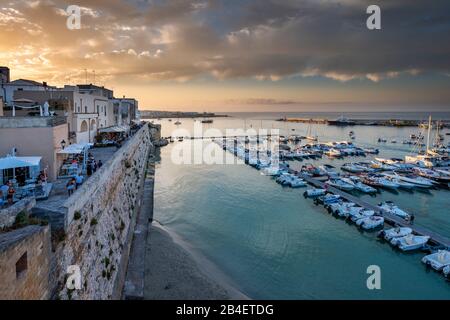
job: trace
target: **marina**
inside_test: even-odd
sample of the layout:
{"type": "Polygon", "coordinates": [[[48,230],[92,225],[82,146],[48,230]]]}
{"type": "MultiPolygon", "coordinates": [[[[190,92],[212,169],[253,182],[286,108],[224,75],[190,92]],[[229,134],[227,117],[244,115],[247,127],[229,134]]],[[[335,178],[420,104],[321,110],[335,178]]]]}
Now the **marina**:
{"type": "MultiPolygon", "coordinates": [[[[336,179],[345,180],[353,177],[361,182],[355,181],[361,189],[355,189],[351,191],[346,191],[328,186],[326,193],[338,195],[344,203],[354,203],[356,208],[357,206],[365,209],[358,214],[353,214],[347,218],[350,224],[344,223],[342,227],[355,224],[358,228],[363,236],[356,232],[354,241],[361,245],[366,242],[369,236],[379,243],[379,240],[375,232],[371,233],[373,226],[375,231],[381,228],[379,222],[375,222],[370,216],[363,216],[373,210],[375,216],[382,218],[385,225],[385,231],[394,230],[398,229],[411,228],[410,238],[404,240],[416,244],[411,246],[407,243],[396,243],[395,246],[388,241],[394,251],[389,250],[384,240],[380,243],[380,250],[384,250],[389,257],[392,252],[398,252],[392,257],[393,261],[400,259],[399,264],[404,258],[399,258],[399,254],[404,256],[410,263],[415,265],[418,273],[415,277],[424,277],[423,281],[433,281],[435,289],[438,286],[433,280],[435,275],[443,285],[447,286],[442,276],[443,270],[441,274],[431,275],[423,270],[424,264],[420,262],[426,255],[425,251],[432,254],[438,250],[443,250],[449,246],[448,230],[445,218],[445,212],[439,209],[432,212],[437,214],[436,218],[443,219],[440,225],[434,224],[434,217],[430,214],[424,214],[423,210],[421,206],[414,206],[408,199],[415,201],[430,198],[431,194],[439,195],[436,204],[441,203],[445,199],[445,195],[448,191],[447,187],[443,184],[435,185],[428,189],[415,186],[409,189],[405,186],[400,188],[390,189],[383,186],[373,186],[374,192],[370,191],[370,186],[365,184],[364,179],[377,177],[382,181],[381,177],[387,180],[387,175],[392,175],[392,167],[395,167],[398,175],[407,177],[406,170],[408,167],[409,172],[414,165],[403,165],[404,159],[400,154],[405,154],[406,150],[399,154],[390,148],[392,138],[388,138],[388,142],[385,146],[375,141],[370,143],[366,142],[368,135],[362,130],[370,130],[369,127],[354,126],[353,130],[357,138],[352,140],[353,146],[351,149],[364,151],[359,154],[346,151],[347,155],[343,155],[338,157],[329,156],[323,152],[317,152],[317,156],[311,156],[312,151],[317,151],[314,146],[321,148],[328,148],[334,146],[332,142],[343,142],[348,133],[346,129],[337,128],[342,134],[338,134],[324,131],[320,126],[317,129],[319,141],[315,143],[308,142],[305,138],[308,128],[308,124],[301,127],[302,124],[296,124],[300,127],[290,126],[285,127],[282,125],[277,127],[276,122],[271,122],[266,120],[262,123],[258,120],[253,122],[261,126],[252,125],[256,128],[262,127],[268,129],[275,127],[280,129],[280,142],[279,146],[280,156],[280,168],[283,169],[285,164],[289,164],[288,174],[281,174],[266,161],[270,157],[261,157],[262,161],[258,163],[253,160],[245,158],[245,147],[250,153],[249,143],[257,141],[256,136],[246,137],[245,135],[241,136],[232,136],[226,137],[206,134],[201,138],[204,144],[209,144],[212,140],[222,149],[222,143],[231,147],[238,146],[243,147],[242,151],[237,150],[231,150],[232,153],[239,157],[247,163],[247,167],[252,167],[259,168],[260,174],[254,175],[250,171],[244,175],[249,182],[254,180],[267,185],[256,188],[262,194],[266,194],[260,188],[273,190],[272,184],[284,186],[276,192],[277,196],[275,203],[279,203],[278,209],[273,209],[273,202],[268,206],[274,210],[289,210],[290,206],[295,207],[301,207],[302,211],[306,210],[308,219],[318,219],[327,225],[330,224],[327,228],[331,228],[331,224],[337,225],[332,227],[341,229],[334,219],[329,219],[329,223],[321,219],[322,215],[317,215],[317,208],[311,200],[305,199],[301,196],[307,189],[311,192],[314,190],[320,190],[330,178],[328,175],[334,176],[336,179]],[[392,199],[398,207],[404,210],[407,214],[416,216],[412,224],[408,220],[388,212],[382,212],[377,203],[384,203],[392,199]],[[322,173],[326,172],[326,177],[310,177],[305,170],[307,166],[322,173]],[[281,155],[290,153],[298,155],[295,157],[282,159],[281,155]],[[415,246],[419,246],[419,248],[413,250],[403,255],[400,251],[409,250],[415,246]],[[343,167],[361,172],[344,172],[343,167]],[[341,137],[342,141],[338,140],[336,141],[332,140],[331,136],[341,137]],[[312,206],[309,210],[307,206],[306,202],[310,202],[312,206]],[[317,216],[317,218],[309,217],[309,212],[317,216]],[[308,185],[314,186],[314,189],[308,189],[308,185]],[[299,152],[305,152],[301,157],[299,152]],[[412,195],[413,194],[417,195],[417,200],[412,195]],[[426,245],[421,243],[426,239],[426,245]],[[284,148],[285,145],[289,147],[289,150],[284,148]],[[361,190],[366,189],[367,193],[361,190]],[[388,163],[383,163],[389,160],[388,163]],[[378,223],[378,228],[375,224],[378,223]],[[396,159],[395,161],[390,159],[396,159]],[[262,182],[267,181],[267,183],[262,182]]],[[[183,219],[183,228],[177,224],[173,226],[176,230],[189,239],[196,238],[190,232],[188,237],[185,232],[190,229],[189,225],[194,224],[199,226],[203,225],[200,221],[188,222],[183,219]]],[[[238,169],[225,166],[220,172],[223,180],[225,176],[230,175],[230,179],[224,179],[230,183],[238,183],[240,177],[236,176],[232,173],[238,169]]],[[[234,127],[239,124],[239,120],[233,119],[225,119],[215,123],[218,127],[231,128],[230,123],[235,123],[234,127]]],[[[249,291],[245,291],[246,285],[243,290],[251,296],[262,297],[271,297],[265,294],[261,295],[255,294],[255,282],[247,283],[249,291]]],[[[213,257],[213,261],[224,261],[211,251],[205,249],[206,254],[213,257]]],[[[276,136],[270,137],[259,137],[262,144],[267,140],[275,140],[276,136]]],[[[224,209],[217,212],[221,212],[231,219],[230,213],[233,212],[224,209]]],[[[298,292],[293,288],[287,291],[298,298],[298,292]]],[[[285,223],[285,217],[275,224],[278,228],[285,223]]],[[[395,149],[405,149],[402,144],[396,144],[395,149]]],[[[436,170],[446,171],[449,167],[443,166],[436,170]]],[[[183,143],[189,143],[189,135],[184,139],[183,143]]],[[[256,223],[245,219],[247,224],[252,225],[256,223]]],[[[295,272],[294,274],[305,281],[304,277],[295,272]]],[[[225,266],[234,270],[234,267],[225,263],[225,266]]],[[[386,131],[387,137],[394,132],[386,131]]],[[[431,205],[427,205],[427,210],[432,210],[431,205]]],[[[385,292],[384,297],[393,297],[385,292]]],[[[409,296],[405,291],[401,297],[409,296]]],[[[378,257],[385,256],[380,251],[378,257]]],[[[168,220],[160,216],[163,222],[168,220]]],[[[388,130],[405,130],[392,128],[388,130]]],[[[302,232],[300,228],[294,232],[302,232]]],[[[354,291],[348,295],[353,297],[354,291]]],[[[286,293],[285,297],[293,297],[286,293]]],[[[299,219],[299,216],[294,214],[291,219],[295,216],[299,219]]],[[[401,141],[400,133],[397,139],[401,141]]],[[[350,268],[347,264],[343,262],[346,266],[345,268],[350,268]]],[[[291,276],[289,281],[295,281],[291,276]]],[[[420,177],[417,173],[414,177],[420,177]]],[[[169,227],[173,223],[169,221],[169,227]]],[[[252,121],[246,120],[247,124],[252,121]]],[[[229,255],[225,254],[230,259],[232,259],[229,255]]],[[[233,272],[234,276],[240,277],[233,272]]],[[[256,186],[251,184],[253,189],[256,186]]],[[[392,292],[397,291],[391,288],[392,292]]],[[[393,149],[395,144],[391,144],[393,149]]],[[[237,203],[238,207],[243,207],[237,203]]],[[[214,213],[218,209],[213,209],[214,213]]],[[[334,279],[329,281],[336,281],[335,277],[334,279]]],[[[255,279],[251,281],[259,282],[255,279]]],[[[163,207],[167,210],[168,206],[163,207]]],[[[216,168],[214,172],[220,169],[216,168]]],[[[200,208],[199,215],[202,212],[200,208]]],[[[261,148],[260,153],[263,155],[261,148]]],[[[254,199],[258,199],[257,195],[254,199]]],[[[268,213],[276,211],[268,211],[268,213]]],[[[320,243],[316,244],[320,247],[320,243]]],[[[355,257],[351,259],[359,259],[355,257]]],[[[288,264],[285,268],[289,268],[288,264]]],[[[217,217],[216,219],[223,220],[217,217]]],[[[198,237],[203,237],[199,234],[198,237]]],[[[448,292],[448,289],[443,290],[448,292]]],[[[210,169],[204,168],[209,171],[210,169]]],[[[405,133],[404,135],[410,135],[405,133]]]]}

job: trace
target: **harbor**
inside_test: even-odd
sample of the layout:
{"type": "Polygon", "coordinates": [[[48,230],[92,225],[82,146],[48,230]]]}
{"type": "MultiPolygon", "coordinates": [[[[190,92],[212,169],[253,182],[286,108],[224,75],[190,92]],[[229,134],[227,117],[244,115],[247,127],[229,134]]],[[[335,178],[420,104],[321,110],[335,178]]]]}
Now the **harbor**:
{"type": "MultiPolygon", "coordinates": [[[[264,252],[275,249],[284,236],[290,238],[297,234],[319,239],[332,237],[339,246],[334,249],[342,255],[344,238],[350,237],[354,244],[345,244],[351,247],[351,264],[334,255],[336,267],[348,269],[352,288],[346,293],[341,293],[340,297],[352,297],[356,294],[369,298],[364,292],[354,288],[358,277],[355,268],[366,255],[362,250],[375,250],[378,261],[394,279],[394,265],[399,264],[418,280],[437,290],[429,294],[436,297],[441,289],[448,294],[448,287],[441,271],[429,273],[422,259],[431,259],[449,246],[448,220],[442,208],[446,202],[447,187],[441,183],[430,188],[416,187],[407,190],[406,184],[401,188],[389,188],[385,186],[370,186],[377,191],[370,194],[355,190],[348,192],[326,184],[333,176],[332,170],[344,179],[354,176],[358,178],[383,181],[384,174],[391,175],[393,164],[381,163],[387,160],[402,158],[411,153],[412,146],[391,142],[393,135],[400,142],[421,129],[391,128],[382,134],[388,142],[377,142],[378,136],[370,136],[364,131],[371,130],[369,126],[357,126],[350,128],[337,127],[331,131],[325,131],[323,124],[312,128],[312,134],[318,136],[318,141],[310,141],[306,139],[309,124],[279,125],[274,121],[224,119],[215,123],[215,127],[229,128],[231,123],[266,129],[276,128],[280,130],[280,136],[260,137],[250,135],[234,136],[210,135],[206,133],[200,136],[184,136],[182,141],[176,140],[164,150],[165,155],[180,144],[190,145],[191,138],[200,139],[205,146],[213,142],[220,150],[224,145],[234,149],[229,151],[248,165],[242,166],[188,166],[186,173],[171,164],[167,169],[175,172],[174,177],[184,176],[183,181],[193,174],[219,175],[222,181],[208,192],[201,189],[202,180],[193,184],[194,189],[203,194],[221,192],[213,197],[215,205],[227,206],[222,209],[214,208],[209,211],[219,225],[245,224],[241,227],[235,227],[236,236],[245,230],[244,225],[262,228],[248,240],[263,241],[264,252]],[[302,196],[308,185],[314,189],[327,188],[327,194],[340,196],[341,203],[349,203],[368,211],[374,211],[374,216],[383,217],[384,227],[366,231],[349,217],[343,219],[348,223],[337,223],[343,218],[334,214],[338,220],[332,219],[312,200],[302,196]],[[280,169],[286,169],[285,164],[290,165],[285,172],[296,176],[299,180],[287,179],[288,184],[281,184],[272,168],[260,149],[259,170],[254,172],[255,164],[245,156],[254,148],[248,146],[259,140],[261,144],[279,138],[279,157],[280,169]],[[385,240],[383,235],[377,236],[384,229],[389,235],[397,229],[404,230],[409,228],[413,237],[430,237],[425,246],[407,253],[385,240]],[[413,222],[388,212],[383,212],[378,205],[392,200],[398,208],[415,217],[413,222]],[[308,234],[313,220],[321,227],[320,235],[308,234]],[[314,167],[326,176],[314,177],[309,175],[307,169],[314,167]],[[360,164],[367,172],[353,172],[342,170],[346,168],[353,169],[360,164]],[[342,153],[334,157],[325,150],[334,148],[342,153]],[[257,216],[263,221],[251,221],[255,217],[254,210],[261,210],[257,216]],[[240,210],[238,216],[243,221],[235,220],[233,210],[240,210]],[[349,139],[349,130],[355,131],[356,139],[349,139]],[[228,200],[237,203],[229,208],[230,204],[219,204],[228,200]],[[275,230],[282,233],[275,240],[272,235],[275,230]],[[242,178],[247,188],[251,186],[254,190],[243,189],[242,178]],[[264,237],[271,239],[275,243],[265,243],[264,237]],[[356,224],[358,232],[351,231],[356,224]],[[346,136],[350,146],[344,143],[346,136]],[[289,150],[282,145],[290,146],[289,150]]],[[[287,290],[283,293],[272,287],[264,289],[258,281],[257,275],[269,276],[269,270],[258,270],[255,276],[244,281],[238,270],[214,253],[210,245],[200,244],[197,240],[205,238],[202,227],[223,234],[218,229],[205,226],[198,218],[208,212],[202,201],[195,201],[187,207],[197,210],[184,218],[177,213],[178,204],[194,198],[191,192],[176,195],[175,205],[161,205],[161,197],[175,194],[165,188],[172,184],[168,179],[156,194],[155,217],[168,228],[199,247],[201,252],[230,272],[231,276],[244,283],[238,288],[251,297],[270,297],[274,295],[290,298],[303,296],[293,285],[301,286],[298,281],[309,282],[287,261],[281,262],[277,257],[273,263],[282,264],[286,277],[276,273],[278,281],[282,281],[287,290]],[[170,214],[163,217],[160,213],[162,208],[170,214]]],[[[388,298],[423,297],[421,293],[404,283],[405,277],[397,273],[395,279],[381,296],[388,298]],[[402,282],[403,289],[393,288],[394,284],[402,282]]],[[[309,267],[296,265],[301,270],[313,278],[316,273],[315,268],[323,269],[328,258],[319,255],[312,260],[309,267]]],[[[312,259],[302,248],[302,242],[298,238],[300,249],[289,248],[287,259],[312,259]],[[297,257],[297,252],[304,252],[297,257]]],[[[219,242],[224,248],[222,255],[233,261],[230,239],[225,238],[219,242]]],[[[307,247],[316,250],[325,250],[321,239],[314,244],[308,241],[307,247]]],[[[163,120],[163,136],[169,137],[171,123],[163,120]]],[[[326,281],[338,286],[339,280],[330,275],[326,281]]],[[[188,128],[196,122],[183,121],[181,127],[188,128]]],[[[258,255],[257,261],[265,261],[264,265],[272,265],[266,259],[258,255]]],[[[333,297],[333,295],[317,292],[317,297],[333,297]]],[[[244,241],[242,251],[250,250],[244,241]]],[[[242,262],[251,269],[252,262],[242,262]]],[[[439,170],[448,170],[448,166],[441,166],[439,170]]],[[[161,175],[166,174],[166,169],[162,169],[161,175]]],[[[408,174],[397,172],[403,176],[408,174]]]]}

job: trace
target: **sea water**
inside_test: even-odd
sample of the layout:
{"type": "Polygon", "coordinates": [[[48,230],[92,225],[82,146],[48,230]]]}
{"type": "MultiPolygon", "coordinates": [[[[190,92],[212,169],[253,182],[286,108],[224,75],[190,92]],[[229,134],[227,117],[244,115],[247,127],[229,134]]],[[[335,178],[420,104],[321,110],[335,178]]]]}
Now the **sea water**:
{"type": "MultiPolygon", "coordinates": [[[[420,261],[425,254],[421,252],[404,253],[394,249],[376,237],[376,233],[359,231],[355,226],[330,216],[323,207],[314,205],[312,201],[301,196],[305,189],[292,189],[280,187],[273,179],[246,165],[177,165],[172,160],[172,153],[177,144],[189,144],[191,141],[176,142],[161,150],[161,159],[156,171],[155,202],[154,213],[155,219],[177,234],[229,276],[243,293],[254,299],[450,299],[450,286],[441,275],[426,268],[420,261]],[[372,265],[379,266],[381,271],[381,290],[369,290],[367,286],[367,268],[372,265]]],[[[348,140],[348,131],[353,130],[356,136],[355,144],[362,147],[375,147],[380,149],[379,157],[388,158],[392,157],[401,158],[411,152],[411,147],[400,143],[412,133],[418,134],[419,128],[400,128],[362,126],[346,127],[300,124],[278,122],[263,114],[236,118],[216,118],[213,124],[203,125],[204,129],[215,128],[222,130],[235,128],[278,129],[285,135],[295,134],[304,135],[309,130],[323,142],[330,141],[348,140]],[[387,138],[388,143],[377,143],[379,137],[387,138]],[[396,138],[397,144],[389,143],[396,138]]],[[[374,197],[362,196],[365,200],[375,204],[390,199],[407,211],[416,214],[415,223],[450,237],[450,190],[398,192],[383,191],[374,197]]],[[[290,161],[291,166],[295,168],[309,162],[318,165],[326,163],[335,166],[337,171],[344,162],[372,160],[375,156],[359,157],[331,160],[324,156],[321,160],[290,161]]],[[[162,136],[171,136],[173,131],[180,126],[192,132],[196,122],[192,119],[181,119],[182,124],[178,127],[168,120],[154,121],[162,124],[162,136]]]]}

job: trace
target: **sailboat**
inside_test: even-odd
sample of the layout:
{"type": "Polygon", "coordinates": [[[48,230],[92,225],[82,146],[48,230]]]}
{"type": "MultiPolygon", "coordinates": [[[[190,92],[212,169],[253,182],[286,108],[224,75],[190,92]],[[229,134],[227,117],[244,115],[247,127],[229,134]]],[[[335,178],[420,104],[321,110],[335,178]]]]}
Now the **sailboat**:
{"type": "MultiPolygon", "coordinates": [[[[425,153],[419,153],[415,155],[405,156],[405,163],[415,164],[420,167],[429,167],[427,168],[435,167],[441,159],[440,155],[430,149],[430,138],[432,127],[432,119],[430,115],[427,127],[428,131],[427,136],[426,150],[425,153]]],[[[421,126],[424,127],[424,125],[421,126]]]]}
{"type": "Polygon", "coordinates": [[[306,139],[310,141],[316,142],[318,141],[318,137],[317,135],[315,136],[312,135],[312,118],[309,123],[308,130],[307,129],[306,139]]]}

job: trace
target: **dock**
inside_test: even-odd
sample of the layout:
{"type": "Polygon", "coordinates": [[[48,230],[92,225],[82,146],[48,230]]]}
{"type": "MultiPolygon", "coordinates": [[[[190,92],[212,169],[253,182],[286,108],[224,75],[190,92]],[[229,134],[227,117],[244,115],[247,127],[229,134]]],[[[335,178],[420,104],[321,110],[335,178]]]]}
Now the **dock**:
{"type": "MultiPolygon", "coordinates": [[[[366,209],[372,210],[384,218],[387,223],[394,226],[404,227],[408,227],[412,229],[415,234],[422,236],[426,236],[430,237],[430,241],[439,246],[450,248],[450,239],[437,233],[420,226],[410,224],[403,219],[399,217],[389,213],[382,210],[376,206],[358,198],[346,192],[331,186],[327,186],[327,190],[331,193],[341,196],[344,199],[366,209]]],[[[304,180],[315,187],[325,189],[325,183],[313,178],[306,175],[297,173],[297,175],[304,180]]],[[[290,170],[292,174],[295,171],[290,170]]]]}

